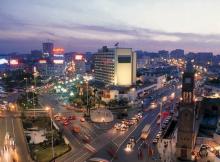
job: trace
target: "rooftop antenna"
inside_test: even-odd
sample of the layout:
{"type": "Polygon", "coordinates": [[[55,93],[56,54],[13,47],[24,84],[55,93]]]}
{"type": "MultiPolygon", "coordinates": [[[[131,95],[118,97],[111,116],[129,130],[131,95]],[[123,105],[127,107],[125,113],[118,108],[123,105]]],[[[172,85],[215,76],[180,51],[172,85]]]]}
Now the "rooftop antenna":
{"type": "Polygon", "coordinates": [[[115,43],[114,47],[115,46],[116,47],[118,47],[119,43],[120,42],[115,43]]]}

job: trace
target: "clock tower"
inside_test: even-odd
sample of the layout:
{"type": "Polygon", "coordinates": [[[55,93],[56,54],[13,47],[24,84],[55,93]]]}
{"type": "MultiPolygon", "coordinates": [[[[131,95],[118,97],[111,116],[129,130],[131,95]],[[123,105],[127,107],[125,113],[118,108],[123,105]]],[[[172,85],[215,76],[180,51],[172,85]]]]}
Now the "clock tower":
{"type": "Polygon", "coordinates": [[[195,114],[194,93],[194,71],[191,62],[187,62],[186,69],[183,75],[182,84],[182,99],[179,106],[178,111],[179,115],[178,122],[177,141],[176,146],[176,155],[178,159],[183,160],[192,160],[192,153],[195,143],[195,120],[196,114],[195,114]]]}

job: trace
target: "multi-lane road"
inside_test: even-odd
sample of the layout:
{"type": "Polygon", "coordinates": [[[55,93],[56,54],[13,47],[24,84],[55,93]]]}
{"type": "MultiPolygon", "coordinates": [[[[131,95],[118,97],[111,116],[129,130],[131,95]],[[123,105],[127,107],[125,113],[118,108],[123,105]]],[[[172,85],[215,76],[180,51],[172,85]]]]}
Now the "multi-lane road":
{"type": "MultiPolygon", "coordinates": [[[[15,150],[16,154],[10,155],[10,158],[8,158],[8,162],[13,162],[13,160],[16,160],[18,162],[28,162],[32,161],[29,155],[29,153],[28,148],[26,143],[22,125],[20,118],[12,112],[3,111],[1,114],[0,123],[0,132],[1,130],[0,137],[0,148],[2,152],[1,158],[3,159],[4,153],[3,151],[2,151],[4,147],[4,143],[6,132],[14,139],[15,143],[15,150]]],[[[4,162],[4,161],[5,160],[1,161],[4,162]]]]}
{"type": "MultiPolygon", "coordinates": [[[[143,150],[143,154],[145,157],[143,158],[144,162],[147,158],[148,161],[152,160],[146,155],[148,155],[147,150],[148,146],[147,148],[142,147],[145,146],[142,144],[146,143],[149,146],[155,150],[155,145],[151,144],[156,135],[160,129],[160,127],[157,123],[157,116],[160,111],[159,106],[149,111],[143,113],[144,116],[143,119],[135,129],[129,134],[130,135],[123,138],[125,139],[117,142],[116,143],[117,147],[118,146],[117,158],[113,158],[106,153],[106,148],[100,149],[97,153],[92,156],[95,157],[99,157],[115,162],[120,162],[124,161],[131,162],[136,161],[138,158],[138,152],[141,148],[143,150]],[[149,135],[146,141],[142,141],[140,138],[141,132],[144,127],[146,124],[150,124],[151,126],[150,130],[149,135]],[[128,142],[129,137],[133,137],[137,140],[136,144],[132,150],[133,151],[127,152],[125,151],[126,145],[128,142]]],[[[172,93],[174,89],[165,89],[163,92],[163,96],[168,96],[172,93]]],[[[164,104],[163,110],[165,109],[165,105],[167,107],[171,107],[176,101],[177,100],[173,100],[171,103],[169,99],[167,104],[164,104]]],[[[175,89],[177,96],[180,92],[176,89],[175,89]]],[[[155,95],[158,97],[155,99],[158,99],[162,96],[155,95]]],[[[160,101],[159,99],[158,104],[160,101]]]]}
{"type": "MultiPolygon", "coordinates": [[[[159,131],[159,127],[156,123],[156,118],[159,112],[159,107],[157,107],[149,112],[144,112],[144,118],[140,121],[138,125],[131,127],[128,131],[124,132],[120,132],[120,133],[113,129],[111,129],[104,133],[100,135],[95,135],[92,141],[88,144],[82,143],[76,135],[73,135],[69,128],[63,127],[65,134],[69,140],[73,149],[70,152],[59,158],[56,160],[59,161],[72,162],[74,159],[74,162],[83,162],[92,156],[98,157],[102,157],[109,160],[118,162],[122,160],[126,161],[130,161],[132,158],[137,159],[137,153],[133,153],[130,155],[134,156],[129,158],[124,150],[126,144],[129,137],[134,136],[138,139],[137,143],[135,147],[134,152],[144,143],[139,139],[141,131],[146,124],[150,124],[152,128],[147,141],[151,144],[153,139],[158,131],[159,131]],[[121,157],[126,159],[112,159],[106,152],[106,148],[110,142],[118,147],[117,154],[121,157]]],[[[159,104],[161,96],[169,96],[173,91],[179,91],[171,86],[163,89],[153,94],[154,100],[158,100],[159,104]]],[[[59,109],[63,109],[63,107],[56,104],[56,102],[52,102],[53,99],[46,99],[46,97],[43,97],[43,105],[48,105],[54,107],[55,111],[59,111],[59,109]]],[[[96,129],[92,128],[90,124],[85,124],[85,127],[89,126],[89,134],[96,134],[96,129]]],[[[148,108],[150,102],[146,98],[144,109],[148,108]]],[[[169,103],[172,104],[172,102],[169,103]]],[[[167,105],[170,106],[172,105],[167,105]]],[[[63,111],[65,110],[60,110],[63,111]]]]}

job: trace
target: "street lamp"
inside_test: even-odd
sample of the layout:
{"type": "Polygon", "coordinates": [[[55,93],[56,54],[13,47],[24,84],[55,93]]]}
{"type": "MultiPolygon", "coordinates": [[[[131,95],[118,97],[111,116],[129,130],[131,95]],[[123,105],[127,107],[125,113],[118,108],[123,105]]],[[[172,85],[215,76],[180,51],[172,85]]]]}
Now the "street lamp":
{"type": "Polygon", "coordinates": [[[35,90],[34,86],[31,86],[33,96],[32,94],[33,98],[33,102],[34,110],[34,118],[35,116],[35,100],[34,99],[35,95],[34,97],[35,91],[35,90]]]}
{"type": "Polygon", "coordinates": [[[52,156],[53,159],[54,157],[54,150],[53,137],[53,127],[52,114],[53,116],[52,112],[53,114],[52,110],[53,112],[52,108],[47,106],[46,108],[45,106],[45,112],[46,110],[49,114],[51,122],[51,137],[52,135],[51,142],[52,156]]]}
{"type": "Polygon", "coordinates": [[[88,105],[88,80],[86,80],[87,90],[87,109],[88,117],[90,115],[90,111],[88,105]]]}
{"type": "Polygon", "coordinates": [[[27,78],[24,78],[24,79],[26,82],[26,93],[27,101],[28,103],[28,98],[27,85],[27,78]]]}

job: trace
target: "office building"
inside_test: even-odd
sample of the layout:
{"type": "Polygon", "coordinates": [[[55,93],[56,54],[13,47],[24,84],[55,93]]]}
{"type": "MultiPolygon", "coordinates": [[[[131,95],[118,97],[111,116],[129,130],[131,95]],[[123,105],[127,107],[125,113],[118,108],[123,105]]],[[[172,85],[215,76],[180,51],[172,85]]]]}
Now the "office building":
{"type": "Polygon", "coordinates": [[[85,63],[85,58],[83,54],[75,54],[74,61],[75,69],[75,73],[78,74],[85,74],[86,70],[85,63]]]}
{"type": "Polygon", "coordinates": [[[46,42],[42,44],[43,46],[43,53],[44,55],[48,55],[53,54],[54,44],[50,42],[46,42]]]}
{"type": "Polygon", "coordinates": [[[102,47],[104,48],[98,50],[98,51],[95,55],[94,61],[95,63],[94,70],[95,76],[95,80],[103,82],[106,84],[120,86],[130,86],[136,83],[136,56],[135,52],[133,52],[131,48],[109,48],[106,46],[102,47]]]}

